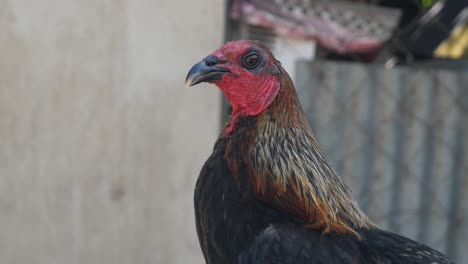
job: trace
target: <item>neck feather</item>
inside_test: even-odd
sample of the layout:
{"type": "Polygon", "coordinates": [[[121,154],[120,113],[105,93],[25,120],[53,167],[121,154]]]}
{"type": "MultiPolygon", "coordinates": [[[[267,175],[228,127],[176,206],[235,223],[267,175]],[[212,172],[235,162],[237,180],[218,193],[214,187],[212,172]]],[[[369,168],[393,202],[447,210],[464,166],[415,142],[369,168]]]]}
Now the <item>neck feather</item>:
{"type": "Polygon", "coordinates": [[[252,190],[258,197],[268,203],[272,203],[276,207],[299,218],[308,226],[322,230],[326,233],[332,232],[357,234],[356,229],[374,226],[351,197],[351,193],[324,155],[312,133],[308,125],[291,80],[287,77],[282,83],[282,89],[270,107],[258,116],[240,118],[235,131],[230,135],[231,141],[226,151],[226,155],[233,171],[237,171],[240,161],[245,165],[252,190]]]}

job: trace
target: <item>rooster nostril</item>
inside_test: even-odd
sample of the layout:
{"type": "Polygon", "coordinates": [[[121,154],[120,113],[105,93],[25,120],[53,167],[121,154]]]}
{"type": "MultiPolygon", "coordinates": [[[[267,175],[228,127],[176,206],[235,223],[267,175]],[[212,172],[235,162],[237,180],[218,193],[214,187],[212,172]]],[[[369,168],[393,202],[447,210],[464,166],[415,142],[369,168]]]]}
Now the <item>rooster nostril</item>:
{"type": "Polygon", "coordinates": [[[210,56],[207,56],[204,60],[207,66],[212,66],[216,65],[219,61],[220,60],[216,57],[212,55],[208,55],[210,56]]]}

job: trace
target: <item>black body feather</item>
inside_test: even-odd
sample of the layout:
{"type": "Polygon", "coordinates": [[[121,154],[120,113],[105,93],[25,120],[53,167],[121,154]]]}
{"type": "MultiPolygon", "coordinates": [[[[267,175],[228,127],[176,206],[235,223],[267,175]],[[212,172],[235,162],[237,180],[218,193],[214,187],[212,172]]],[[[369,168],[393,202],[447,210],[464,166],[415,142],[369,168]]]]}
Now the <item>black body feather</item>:
{"type": "MultiPolygon", "coordinates": [[[[258,200],[249,188],[249,184],[238,184],[229,170],[224,156],[227,138],[220,138],[216,144],[213,153],[204,165],[198,179],[195,191],[195,206],[197,231],[201,247],[207,263],[212,264],[236,263],[243,264],[252,264],[256,263],[273,264],[355,263],[400,263],[404,264],[435,263],[454,263],[442,254],[426,246],[404,237],[375,228],[358,230],[361,240],[350,234],[329,234],[323,235],[321,231],[315,230],[305,227],[297,220],[258,200]]],[[[245,175],[245,171],[240,167],[239,175],[245,175]]]]}

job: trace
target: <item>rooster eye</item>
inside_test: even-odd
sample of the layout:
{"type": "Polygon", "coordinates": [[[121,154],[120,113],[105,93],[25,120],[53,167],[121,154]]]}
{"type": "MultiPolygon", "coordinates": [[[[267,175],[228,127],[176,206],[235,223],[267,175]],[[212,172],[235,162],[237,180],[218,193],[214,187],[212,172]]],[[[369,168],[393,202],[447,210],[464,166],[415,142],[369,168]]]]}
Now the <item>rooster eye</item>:
{"type": "Polygon", "coordinates": [[[250,54],[243,58],[243,64],[246,68],[251,69],[255,68],[259,63],[259,58],[258,54],[254,53],[252,54],[250,54]]]}

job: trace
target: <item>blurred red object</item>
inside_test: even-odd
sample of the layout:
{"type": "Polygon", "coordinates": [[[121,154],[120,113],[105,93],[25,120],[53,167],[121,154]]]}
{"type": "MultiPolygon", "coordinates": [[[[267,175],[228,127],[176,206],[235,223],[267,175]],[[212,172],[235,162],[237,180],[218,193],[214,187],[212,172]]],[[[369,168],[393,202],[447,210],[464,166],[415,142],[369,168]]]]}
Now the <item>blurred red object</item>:
{"type": "Polygon", "coordinates": [[[375,53],[392,35],[393,30],[397,27],[401,13],[398,9],[385,8],[366,4],[345,1],[291,0],[234,0],[230,14],[231,18],[253,25],[270,28],[279,35],[304,39],[314,39],[322,46],[330,50],[341,54],[348,53],[359,53],[364,54],[375,53]]]}

